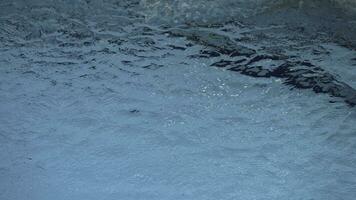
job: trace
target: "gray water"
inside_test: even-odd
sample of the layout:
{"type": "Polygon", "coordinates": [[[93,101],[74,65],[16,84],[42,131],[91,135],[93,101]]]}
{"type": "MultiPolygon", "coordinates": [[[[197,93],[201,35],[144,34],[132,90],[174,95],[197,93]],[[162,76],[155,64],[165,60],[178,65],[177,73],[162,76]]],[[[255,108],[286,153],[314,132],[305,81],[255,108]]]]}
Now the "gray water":
{"type": "MultiPolygon", "coordinates": [[[[174,6],[185,2],[159,1],[159,5],[153,1],[17,1],[0,1],[0,200],[44,199],[205,199],[288,199],[353,200],[356,195],[356,113],[351,104],[356,81],[356,55],[354,50],[346,45],[349,41],[332,40],[330,28],[313,29],[318,17],[303,14],[302,5],[278,6],[277,11],[260,7],[261,11],[253,13],[230,6],[229,2],[253,8],[241,1],[225,1],[216,8],[217,1],[210,1],[209,7],[237,13],[226,18],[215,13],[222,20],[212,21],[204,16],[212,12],[203,13],[199,23],[190,16],[180,17],[182,12],[174,6]],[[266,70],[274,70],[286,62],[297,63],[291,70],[303,67],[315,71],[301,74],[314,80],[327,75],[326,85],[309,83],[310,88],[297,88],[297,84],[286,84],[287,76],[262,77],[259,66],[266,70]],[[221,61],[239,62],[250,69],[243,71],[230,70],[232,66],[218,67],[212,65],[221,61]],[[158,8],[172,7],[171,11],[161,9],[166,19],[154,20],[152,9],[147,11],[148,5],[158,8]],[[298,27],[291,21],[278,21],[277,17],[284,16],[286,20],[291,14],[309,22],[298,27]],[[336,92],[315,93],[316,86],[335,88],[336,92]],[[264,59],[246,64],[259,55],[277,57],[279,59],[264,59]],[[230,48],[239,50],[240,55],[235,56],[225,51],[230,48]],[[279,23],[265,23],[267,16],[279,23]],[[305,66],[299,62],[307,62],[315,67],[305,66]]],[[[300,76],[288,77],[298,83],[300,76]]],[[[186,2],[188,11],[194,8],[186,2]]]]}

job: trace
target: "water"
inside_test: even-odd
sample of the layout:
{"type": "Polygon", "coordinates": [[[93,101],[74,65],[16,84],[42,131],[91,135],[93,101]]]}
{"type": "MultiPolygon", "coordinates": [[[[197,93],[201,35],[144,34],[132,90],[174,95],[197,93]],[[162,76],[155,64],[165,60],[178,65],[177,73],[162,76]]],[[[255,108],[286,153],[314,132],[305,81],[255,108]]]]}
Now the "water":
{"type": "MultiPolygon", "coordinates": [[[[355,13],[356,0],[328,0],[324,1],[316,0],[255,0],[251,1],[241,0],[219,0],[221,1],[211,0],[207,1],[201,0],[183,0],[179,1],[165,0],[142,0],[141,5],[144,9],[144,13],[146,17],[150,22],[157,23],[196,23],[200,24],[209,23],[219,23],[239,19],[249,18],[257,14],[279,10],[294,8],[301,10],[306,10],[311,8],[316,9],[314,11],[326,9],[334,9],[332,10],[341,9],[337,12],[348,13],[355,13]]],[[[325,15],[331,14],[326,12],[325,15]]]]}
{"type": "Polygon", "coordinates": [[[279,55],[280,59],[263,59],[249,65],[254,70],[260,65],[267,69],[274,69],[287,60],[295,62],[306,60],[324,71],[318,75],[328,73],[337,80],[355,89],[355,51],[328,39],[327,33],[317,32],[320,37],[314,38],[312,34],[284,25],[262,26],[241,21],[213,26],[196,27],[171,24],[165,28],[144,18],[147,14],[141,2],[127,1],[104,1],[100,2],[78,1],[67,12],[68,1],[49,1],[27,2],[27,8],[20,1],[2,2],[0,27],[0,200],[30,199],[263,199],[353,199],[356,194],[356,143],[355,108],[350,106],[343,97],[333,97],[328,94],[317,94],[311,89],[295,89],[293,85],[284,85],[285,78],[271,77],[258,77],[210,65],[222,60],[233,61],[244,59],[248,61],[259,55],[279,55]],[[228,47],[256,51],[250,55],[233,56],[225,51],[228,47]],[[182,33],[184,37],[173,36],[169,31],[182,33]]]}

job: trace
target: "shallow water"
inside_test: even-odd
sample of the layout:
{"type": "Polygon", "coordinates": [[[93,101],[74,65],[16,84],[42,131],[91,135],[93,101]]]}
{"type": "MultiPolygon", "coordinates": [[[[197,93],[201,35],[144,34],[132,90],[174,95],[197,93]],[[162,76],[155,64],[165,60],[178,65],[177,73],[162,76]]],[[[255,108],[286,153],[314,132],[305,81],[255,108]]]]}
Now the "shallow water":
{"type": "MultiPolygon", "coordinates": [[[[224,199],[353,199],[356,194],[356,109],[345,103],[343,98],[314,93],[312,89],[300,90],[284,84],[284,78],[257,78],[210,65],[223,59],[237,60],[244,58],[221,54],[215,57],[202,51],[217,51],[214,40],[192,40],[187,37],[174,37],[159,26],[146,23],[138,4],[122,1],[118,3],[105,1],[94,15],[68,14],[61,12],[60,6],[30,6],[31,13],[19,4],[13,9],[16,14],[3,14],[1,20],[0,45],[0,199],[8,200],[27,199],[224,199]]],[[[236,23],[197,29],[222,34],[237,40],[239,44],[256,50],[257,54],[281,54],[290,56],[297,60],[307,60],[331,74],[339,81],[355,88],[354,51],[325,40],[313,39],[293,30],[283,31],[277,26],[266,28],[236,23]]],[[[257,64],[273,68],[280,62],[266,59],[257,64]]],[[[198,28],[184,27],[190,31],[198,28]]]]}

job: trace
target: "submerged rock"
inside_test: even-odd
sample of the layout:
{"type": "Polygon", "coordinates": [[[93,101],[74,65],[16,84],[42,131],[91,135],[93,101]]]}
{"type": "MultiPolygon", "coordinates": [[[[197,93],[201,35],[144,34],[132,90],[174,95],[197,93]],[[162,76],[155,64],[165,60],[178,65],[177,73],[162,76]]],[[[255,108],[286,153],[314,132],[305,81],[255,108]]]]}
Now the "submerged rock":
{"type": "Polygon", "coordinates": [[[233,57],[239,57],[239,60],[230,60],[223,59],[212,64],[212,66],[223,68],[227,67],[228,70],[238,72],[244,75],[267,78],[272,77],[280,78],[284,79],[284,84],[292,86],[299,89],[310,89],[317,93],[325,93],[335,97],[343,98],[348,104],[352,106],[356,105],[356,90],[347,84],[336,79],[337,78],[325,70],[307,61],[298,61],[298,58],[295,56],[279,54],[261,54],[250,48],[239,44],[228,36],[204,29],[180,27],[169,29],[164,32],[176,37],[184,37],[193,42],[208,47],[209,50],[202,50],[198,56],[190,56],[193,57],[205,57],[207,58],[220,57],[220,54],[229,56],[233,59],[233,57]]]}
{"type": "Polygon", "coordinates": [[[238,72],[244,75],[267,78],[272,77],[280,78],[284,79],[284,84],[292,86],[299,89],[310,89],[317,93],[325,93],[330,95],[330,96],[343,98],[350,106],[356,106],[356,90],[347,84],[336,79],[334,76],[323,69],[306,61],[289,61],[285,59],[284,63],[274,68],[267,68],[264,66],[252,66],[252,64],[264,59],[270,59],[279,61],[285,57],[281,56],[260,55],[253,58],[249,61],[243,64],[246,60],[231,61],[227,60],[222,60],[212,64],[212,66],[219,67],[228,67],[228,70],[238,72]]]}
{"type": "Polygon", "coordinates": [[[326,93],[332,96],[344,98],[347,103],[352,106],[356,106],[356,90],[347,84],[337,80],[333,75],[327,72],[321,68],[314,65],[308,62],[287,62],[271,72],[272,76],[281,78],[285,78],[285,84],[294,86],[295,88],[306,89],[312,89],[316,93],[326,93]]]}

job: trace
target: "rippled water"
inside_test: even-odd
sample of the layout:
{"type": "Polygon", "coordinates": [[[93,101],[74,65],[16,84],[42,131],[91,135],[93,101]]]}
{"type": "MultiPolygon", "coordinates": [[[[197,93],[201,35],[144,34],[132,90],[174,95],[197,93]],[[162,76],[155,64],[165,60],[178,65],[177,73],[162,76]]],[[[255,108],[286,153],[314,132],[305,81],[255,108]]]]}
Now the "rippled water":
{"type": "Polygon", "coordinates": [[[279,24],[264,26],[237,21],[206,26],[178,25],[162,26],[147,19],[147,12],[139,1],[80,1],[72,2],[64,1],[25,1],[1,2],[0,39],[0,199],[8,200],[23,199],[200,199],[340,199],[353,200],[356,195],[356,113],[347,98],[352,99],[352,88],[356,88],[356,54],[352,49],[333,42],[325,32],[308,33],[302,28],[279,24]],[[289,69],[294,70],[309,66],[313,72],[301,73],[303,77],[312,78],[300,81],[299,76],[289,77],[295,84],[285,84],[289,75],[266,77],[263,70],[273,70],[287,62],[298,64],[289,69]],[[335,97],[333,92],[315,93],[315,86],[331,87],[350,94],[335,97]],[[211,66],[222,62],[238,62],[249,69],[230,70],[232,66],[211,66]],[[324,86],[317,77],[329,76],[324,86]],[[297,88],[298,84],[308,83],[310,88],[297,88]],[[318,80],[318,84],[306,80],[318,80]],[[302,61],[309,65],[299,65],[302,61]]]}
{"type": "MultiPolygon", "coordinates": [[[[207,0],[182,0],[178,1],[166,0],[141,0],[141,6],[143,7],[144,13],[148,21],[156,23],[199,23],[197,24],[206,23],[219,23],[237,19],[244,19],[261,13],[292,8],[295,8],[300,10],[304,10],[312,8],[322,9],[342,9],[337,12],[350,13],[355,13],[356,1],[352,0],[286,0],[207,0]]],[[[331,14],[326,12],[326,15],[331,14]]]]}

